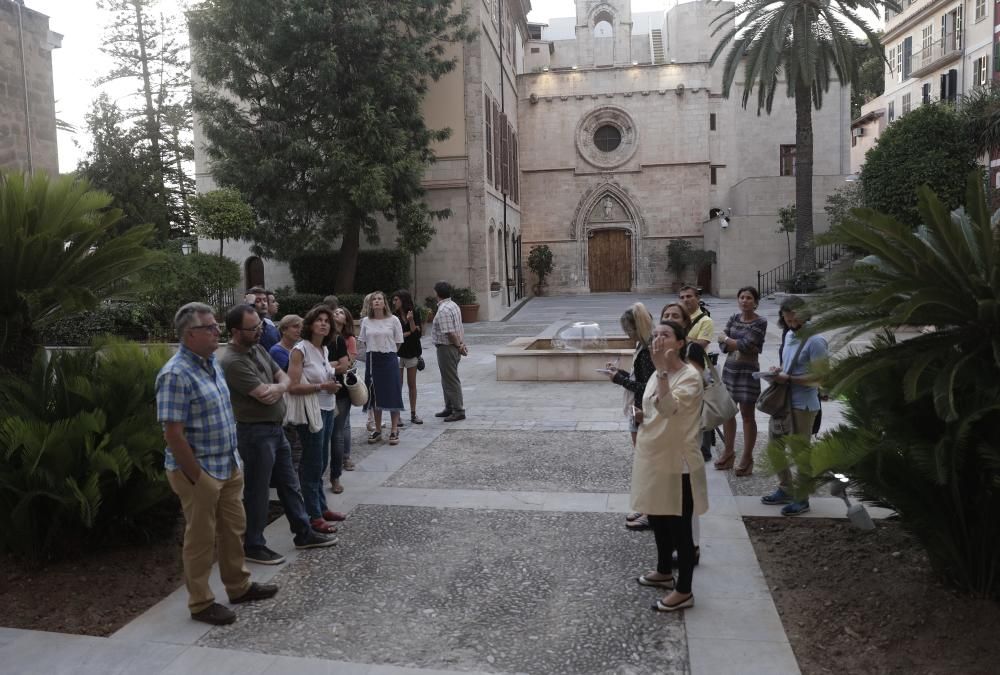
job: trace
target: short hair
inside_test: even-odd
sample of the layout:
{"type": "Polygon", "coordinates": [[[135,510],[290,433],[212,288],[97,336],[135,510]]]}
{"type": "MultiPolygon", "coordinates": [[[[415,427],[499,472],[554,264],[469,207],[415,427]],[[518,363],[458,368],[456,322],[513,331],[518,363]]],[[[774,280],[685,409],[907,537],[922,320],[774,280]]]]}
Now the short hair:
{"type": "Polygon", "coordinates": [[[267,291],[263,287],[259,286],[255,286],[248,289],[247,294],[252,294],[256,295],[261,294],[266,295],[267,291]]]}
{"type": "Polygon", "coordinates": [[[649,312],[641,302],[637,302],[628,308],[620,317],[620,322],[623,329],[627,333],[634,332],[639,341],[645,344],[649,344],[652,336],[653,319],[649,312]]]}
{"type": "Polygon", "coordinates": [[[324,297],[323,304],[329,307],[334,310],[340,308],[340,302],[338,296],[330,294],[324,297]]]}
{"type": "Polygon", "coordinates": [[[242,328],[243,320],[244,315],[252,314],[257,317],[257,312],[254,307],[248,304],[242,303],[234,306],[226,313],[225,320],[226,329],[231,333],[235,329],[242,328]]]}
{"type": "Polygon", "coordinates": [[[266,296],[271,297],[276,297],[276,295],[274,291],[270,290],[266,290],[265,292],[266,296]]]}
{"type": "Polygon", "coordinates": [[[318,304],[309,310],[306,314],[303,320],[302,339],[311,341],[312,337],[312,325],[322,314],[326,314],[331,327],[331,331],[323,340],[323,346],[327,346],[333,339],[336,334],[336,328],[332,314],[333,310],[323,304],[318,304]]]}
{"type": "Polygon", "coordinates": [[[811,313],[806,307],[806,301],[800,297],[796,296],[788,296],[782,302],[779,308],[778,326],[784,330],[788,327],[782,315],[786,312],[794,312],[803,323],[807,321],[811,318],[811,313]]]}
{"type": "Polygon", "coordinates": [[[437,296],[444,299],[450,298],[454,289],[451,284],[445,281],[440,281],[434,284],[434,290],[437,296]]]}
{"type": "Polygon", "coordinates": [[[214,309],[209,305],[199,302],[190,302],[179,308],[175,314],[174,319],[174,325],[178,340],[182,342],[186,331],[195,325],[195,316],[202,314],[211,314],[214,318],[214,309]]]}
{"type": "Polygon", "coordinates": [[[678,293],[688,290],[694,291],[696,297],[701,297],[701,290],[698,288],[689,284],[685,284],[680,286],[678,293]]]}
{"type": "Polygon", "coordinates": [[[344,313],[345,321],[343,329],[340,333],[346,337],[352,337],[355,335],[354,330],[354,319],[352,314],[346,306],[342,306],[333,311],[339,310],[344,313]]]}
{"type": "Polygon", "coordinates": [[[671,302],[663,307],[660,314],[660,320],[663,321],[663,316],[669,308],[674,307],[678,308],[683,320],[686,329],[690,329],[691,323],[691,319],[690,314],[682,304],[678,302],[671,302]]]}
{"type": "Polygon", "coordinates": [[[374,291],[369,295],[367,312],[365,313],[365,317],[370,318],[380,318],[374,316],[374,311],[372,304],[375,297],[381,296],[383,300],[384,310],[384,317],[381,318],[387,318],[392,316],[392,312],[388,305],[388,301],[385,295],[382,291],[374,291]]]}
{"type": "Polygon", "coordinates": [[[295,314],[287,314],[278,323],[277,325],[279,333],[283,335],[286,330],[291,326],[297,323],[302,324],[304,319],[300,316],[295,314]]]}
{"type": "Polygon", "coordinates": [[[686,329],[680,324],[674,321],[666,320],[661,320],[659,325],[670,327],[677,340],[686,341],[687,333],[686,329]]]}
{"type": "Polygon", "coordinates": [[[760,298],[760,293],[755,287],[751,286],[744,286],[739,289],[737,293],[737,298],[745,292],[749,293],[755,298],[755,303],[759,304],[760,298]]]}

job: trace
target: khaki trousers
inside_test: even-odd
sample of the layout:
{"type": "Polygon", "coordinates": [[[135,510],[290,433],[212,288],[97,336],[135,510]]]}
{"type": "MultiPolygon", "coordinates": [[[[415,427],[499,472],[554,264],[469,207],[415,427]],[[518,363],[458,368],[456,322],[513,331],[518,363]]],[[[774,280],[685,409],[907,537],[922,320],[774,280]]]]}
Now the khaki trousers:
{"type": "Polygon", "coordinates": [[[237,468],[228,480],[216,479],[203,470],[194,486],[179,469],[167,473],[169,484],[180,499],[186,523],[182,556],[186,586],[189,594],[188,607],[193,614],[208,608],[216,600],[208,582],[215,555],[217,541],[220,574],[230,599],[242,596],[250,587],[250,574],[245,565],[243,539],[246,527],[246,517],[242,501],[244,481],[242,473],[237,468]]]}
{"type": "MultiPolygon", "coordinates": [[[[814,422],[818,411],[801,410],[792,408],[792,420],[793,434],[806,437],[807,438],[811,436],[814,422]]],[[[779,487],[785,492],[791,494],[793,479],[791,468],[786,468],[778,471],[779,487]]]]}
{"type": "Polygon", "coordinates": [[[453,345],[445,345],[437,344],[436,349],[444,400],[445,409],[455,413],[464,413],[464,406],[462,386],[458,373],[458,368],[461,357],[460,349],[453,345]]]}

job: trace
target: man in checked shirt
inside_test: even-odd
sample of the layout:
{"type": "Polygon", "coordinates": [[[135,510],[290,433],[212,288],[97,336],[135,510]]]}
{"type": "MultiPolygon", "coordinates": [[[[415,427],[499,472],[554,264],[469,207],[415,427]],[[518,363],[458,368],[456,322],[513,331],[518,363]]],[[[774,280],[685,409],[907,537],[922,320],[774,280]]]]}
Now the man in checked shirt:
{"type": "Polygon", "coordinates": [[[231,603],[239,603],[270,598],[277,593],[277,586],[252,582],[245,564],[243,542],[246,520],[242,499],[244,480],[237,448],[236,425],[225,378],[215,358],[220,330],[211,307],[201,303],[188,303],[177,311],[174,322],[180,344],[178,351],[162,368],[156,379],[157,418],[163,424],[166,443],[165,466],[169,483],[180,499],[186,523],[182,557],[192,619],[215,625],[231,624],[236,618],[232,610],[216,602],[208,583],[217,541],[220,574],[231,603]]]}

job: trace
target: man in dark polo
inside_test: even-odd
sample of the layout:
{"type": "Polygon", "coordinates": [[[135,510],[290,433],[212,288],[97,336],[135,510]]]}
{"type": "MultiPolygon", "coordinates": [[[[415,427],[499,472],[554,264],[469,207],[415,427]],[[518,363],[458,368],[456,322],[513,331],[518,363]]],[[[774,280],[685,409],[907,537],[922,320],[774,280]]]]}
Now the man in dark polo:
{"type": "Polygon", "coordinates": [[[244,546],[246,561],[274,565],[283,563],[285,558],[267,547],[263,532],[267,524],[270,486],[274,485],[293,533],[295,546],[299,549],[326,547],[336,543],[336,539],[313,531],[305,509],[298,478],[292,463],[291,449],[282,427],[285,411],[284,395],[289,385],[289,377],[272,359],[259,343],[263,323],[254,307],[244,304],[231,308],[226,317],[226,327],[231,335],[229,347],[221,359],[221,365],[229,389],[236,422],[238,450],[244,465],[244,505],[247,521],[244,546]]]}

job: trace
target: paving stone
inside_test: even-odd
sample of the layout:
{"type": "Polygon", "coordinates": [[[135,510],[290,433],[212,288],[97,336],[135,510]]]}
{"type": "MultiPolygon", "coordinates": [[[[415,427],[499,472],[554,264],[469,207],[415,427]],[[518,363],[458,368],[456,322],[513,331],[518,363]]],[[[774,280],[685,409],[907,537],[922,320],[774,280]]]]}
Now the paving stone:
{"type": "Polygon", "coordinates": [[[473,430],[448,430],[384,483],[393,487],[492,489],[527,491],[607,492],[628,492],[630,485],[631,457],[632,451],[628,435],[620,432],[594,432],[537,430],[525,431],[492,429],[489,433],[473,430]]]}
{"type": "Polygon", "coordinates": [[[453,670],[578,674],[597,673],[688,673],[683,617],[660,614],[648,609],[660,592],[635,584],[634,576],[649,568],[656,554],[651,537],[632,537],[623,532],[620,514],[473,510],[364,505],[357,507],[336,551],[306,551],[274,579],[282,588],[275,600],[236,607],[239,619],[233,626],[214,628],[200,641],[201,646],[244,649],[270,654],[315,657],[354,662],[453,670]]]}

